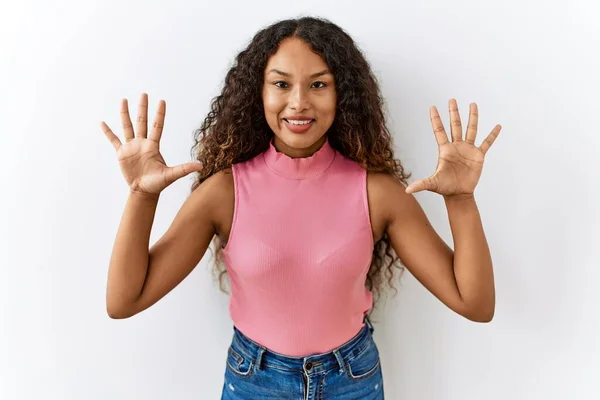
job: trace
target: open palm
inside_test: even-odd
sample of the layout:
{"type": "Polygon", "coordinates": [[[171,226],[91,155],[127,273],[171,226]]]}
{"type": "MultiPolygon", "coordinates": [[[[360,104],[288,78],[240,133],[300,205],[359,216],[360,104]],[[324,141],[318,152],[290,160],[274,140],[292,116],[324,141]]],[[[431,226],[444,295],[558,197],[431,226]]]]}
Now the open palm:
{"type": "Polygon", "coordinates": [[[475,140],[477,135],[478,113],[477,104],[470,103],[470,112],[465,139],[463,139],[463,132],[457,104],[455,99],[450,99],[449,104],[452,142],[450,142],[435,105],[430,108],[430,116],[438,147],[438,163],[435,172],[428,178],[410,184],[406,189],[407,194],[427,190],[446,196],[473,194],[482,172],[485,155],[499,134],[501,126],[497,125],[479,147],[475,146],[475,140]]]}
{"type": "Polygon", "coordinates": [[[116,151],[118,163],[127,183],[134,192],[157,195],[176,180],[201,169],[203,165],[193,162],[189,162],[173,167],[167,166],[159,148],[165,119],[166,105],[164,100],[160,100],[151,132],[148,136],[148,96],[145,92],[141,94],[135,131],[130,117],[127,99],[123,99],[121,103],[121,119],[125,140],[123,144],[119,138],[104,121],[100,122],[102,129],[116,151]]]}

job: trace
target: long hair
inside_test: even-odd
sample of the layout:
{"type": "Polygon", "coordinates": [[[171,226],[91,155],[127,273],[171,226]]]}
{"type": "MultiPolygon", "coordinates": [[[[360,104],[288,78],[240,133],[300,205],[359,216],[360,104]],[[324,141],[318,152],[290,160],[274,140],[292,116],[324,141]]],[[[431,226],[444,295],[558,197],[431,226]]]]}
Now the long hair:
{"type": "MultiPolygon", "coordinates": [[[[380,172],[393,175],[406,185],[410,174],[406,174],[400,161],[394,158],[393,139],[387,127],[384,112],[384,102],[377,82],[366,59],[351,37],[338,26],[326,19],[310,17],[279,21],[257,32],[245,49],[240,52],[226,75],[221,93],[212,99],[210,111],[199,129],[194,131],[193,157],[202,163],[203,169],[196,173],[192,191],[210,176],[222,170],[227,170],[234,164],[246,161],[267,150],[273,134],[267,123],[262,102],[262,90],[265,70],[269,57],[276,52],[280,43],[287,38],[300,38],[324,59],[335,79],[337,100],[335,118],[327,134],[331,146],[348,158],[358,163],[369,172],[380,172]]],[[[404,267],[391,246],[389,238],[386,232],[375,245],[371,264],[365,285],[373,294],[375,304],[382,294],[385,281],[393,288],[394,268],[404,271],[404,267]]],[[[227,272],[223,262],[221,240],[216,234],[213,240],[216,254],[213,272],[218,278],[220,289],[225,292],[223,279],[227,272]]]]}

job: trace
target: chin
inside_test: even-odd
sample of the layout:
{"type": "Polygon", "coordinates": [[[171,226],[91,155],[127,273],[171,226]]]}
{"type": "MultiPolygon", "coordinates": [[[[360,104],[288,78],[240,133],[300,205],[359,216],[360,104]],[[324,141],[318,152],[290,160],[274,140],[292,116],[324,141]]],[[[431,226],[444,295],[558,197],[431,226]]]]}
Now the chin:
{"type": "Polygon", "coordinates": [[[287,146],[294,149],[304,149],[309,148],[322,139],[324,133],[304,133],[298,134],[290,132],[280,132],[274,136],[276,136],[278,140],[287,146]]]}

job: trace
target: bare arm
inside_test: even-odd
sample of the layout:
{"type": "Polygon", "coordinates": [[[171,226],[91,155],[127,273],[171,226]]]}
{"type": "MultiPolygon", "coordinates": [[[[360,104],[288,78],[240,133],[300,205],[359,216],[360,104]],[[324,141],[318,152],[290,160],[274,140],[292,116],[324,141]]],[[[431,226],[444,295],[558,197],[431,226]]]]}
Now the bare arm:
{"type": "Polygon", "coordinates": [[[448,137],[436,107],[430,107],[430,117],[438,148],[438,164],[434,173],[429,177],[413,183],[406,187],[397,180],[389,177],[381,179],[383,187],[387,185],[389,218],[387,229],[393,248],[414,276],[433,294],[451,309],[469,319],[478,322],[488,322],[492,320],[495,308],[495,293],[492,260],[474,195],[474,191],[482,172],[485,155],[496,139],[502,127],[498,123],[479,147],[475,146],[478,121],[478,108],[476,103],[471,103],[466,133],[464,137],[456,99],[450,99],[448,104],[450,114],[452,142],[448,137]],[[433,229],[419,204],[411,194],[425,190],[444,195],[453,237],[455,251],[451,250],[433,229]]]}
{"type": "Polygon", "coordinates": [[[150,233],[159,197],[130,194],[117,235],[110,263],[108,278],[106,303],[108,315],[112,318],[128,318],[148,308],[172,290],[193,270],[203,257],[215,233],[213,217],[215,206],[219,201],[219,195],[223,190],[221,183],[223,180],[222,171],[207,179],[186,200],[166,232],[152,247],[148,249],[150,233]]]}
{"type": "Polygon", "coordinates": [[[148,251],[150,235],[159,198],[159,195],[147,195],[130,191],[130,192],[115,240],[109,266],[106,297],[107,312],[111,318],[119,318],[125,316],[124,306],[133,303],[139,296],[146,277],[149,256],[148,251]]]}
{"type": "Polygon", "coordinates": [[[474,195],[444,197],[448,212],[448,215],[453,237],[455,251],[453,261],[453,269],[459,291],[463,302],[467,304],[472,312],[472,318],[483,322],[492,321],[495,309],[495,290],[492,258],[474,195]]]}
{"type": "Polygon", "coordinates": [[[372,182],[370,186],[374,199],[384,205],[387,216],[386,232],[396,253],[406,267],[420,283],[449,308],[468,319],[477,322],[488,322],[493,318],[494,306],[494,286],[491,260],[481,225],[481,221],[472,199],[459,200],[458,198],[446,199],[456,252],[451,249],[440,237],[433,228],[419,203],[413,195],[405,193],[405,186],[394,177],[386,174],[372,174],[370,178],[372,182]]]}

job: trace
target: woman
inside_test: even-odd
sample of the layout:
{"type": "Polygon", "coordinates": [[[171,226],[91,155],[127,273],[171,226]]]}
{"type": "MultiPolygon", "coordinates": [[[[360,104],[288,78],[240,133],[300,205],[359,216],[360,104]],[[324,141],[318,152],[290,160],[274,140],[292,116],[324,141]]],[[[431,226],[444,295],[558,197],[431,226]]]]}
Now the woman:
{"type": "Polygon", "coordinates": [[[449,102],[452,142],[448,138],[435,106],[429,110],[439,150],[438,166],[432,177],[407,185],[408,175],[393,154],[392,137],[386,126],[380,92],[367,61],[353,41],[342,29],[325,19],[307,18],[280,21],[258,32],[227,74],[222,93],[213,100],[212,108],[195,137],[194,154],[199,162],[167,167],[158,149],[167,105],[160,100],[152,131],[147,135],[147,95],[141,95],[135,135],[125,99],[120,106],[125,139],[124,145],[104,122],[101,127],[117,151],[120,167],[131,190],[111,256],[107,288],[107,311],[112,318],[127,318],[151,306],[181,282],[199,262],[214,238],[218,261],[225,261],[218,282],[227,272],[231,286],[230,314],[234,324],[232,341],[227,353],[222,399],[384,399],[382,369],[369,316],[386,282],[393,288],[394,268],[405,266],[429,291],[452,310],[473,321],[486,322],[492,319],[495,303],[492,263],[474,196],[486,153],[501,129],[498,124],[480,147],[476,147],[477,107],[472,103],[465,139],[455,100],[449,102]],[[151,227],[161,191],[176,180],[195,171],[197,177],[191,193],[165,234],[148,250],[151,227]],[[429,189],[445,197],[456,251],[449,248],[433,229],[412,193],[429,189]]]}

